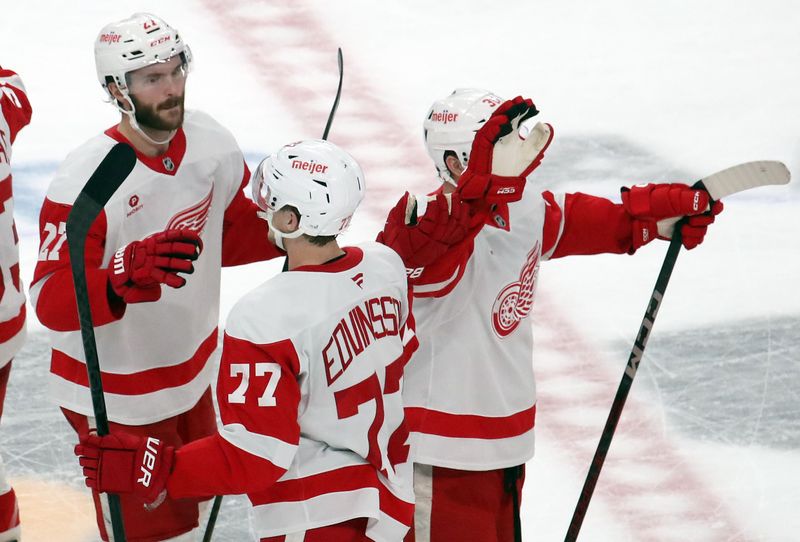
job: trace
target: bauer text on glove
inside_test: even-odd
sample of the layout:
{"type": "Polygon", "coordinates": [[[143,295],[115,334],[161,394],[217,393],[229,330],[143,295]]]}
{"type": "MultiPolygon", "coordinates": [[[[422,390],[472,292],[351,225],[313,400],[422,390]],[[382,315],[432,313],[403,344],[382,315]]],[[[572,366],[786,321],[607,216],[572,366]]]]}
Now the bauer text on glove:
{"type": "Polygon", "coordinates": [[[174,447],[165,445],[161,440],[154,437],[142,437],[123,432],[100,436],[93,434],[81,435],[80,442],[74,449],[83,470],[87,486],[99,492],[134,495],[146,505],[153,507],[158,505],[166,495],[166,484],[173,464],[174,447]]]}

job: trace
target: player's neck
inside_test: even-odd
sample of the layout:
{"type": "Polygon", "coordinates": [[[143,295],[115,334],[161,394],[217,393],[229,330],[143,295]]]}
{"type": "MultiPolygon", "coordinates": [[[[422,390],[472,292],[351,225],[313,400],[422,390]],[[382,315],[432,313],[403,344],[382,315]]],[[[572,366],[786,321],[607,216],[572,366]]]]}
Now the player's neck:
{"type": "MultiPolygon", "coordinates": [[[[155,144],[145,138],[140,132],[133,128],[128,115],[123,115],[119,127],[119,131],[134,147],[138,151],[146,156],[159,156],[165,153],[169,146],[169,142],[161,144],[155,144]]],[[[140,125],[140,128],[152,139],[156,141],[161,141],[169,138],[170,132],[168,131],[154,130],[140,125]]]]}
{"type": "Polygon", "coordinates": [[[301,238],[295,239],[285,239],[284,243],[287,249],[288,263],[288,270],[292,270],[299,267],[313,265],[322,265],[345,254],[335,241],[333,241],[323,246],[316,246],[301,238]]]}

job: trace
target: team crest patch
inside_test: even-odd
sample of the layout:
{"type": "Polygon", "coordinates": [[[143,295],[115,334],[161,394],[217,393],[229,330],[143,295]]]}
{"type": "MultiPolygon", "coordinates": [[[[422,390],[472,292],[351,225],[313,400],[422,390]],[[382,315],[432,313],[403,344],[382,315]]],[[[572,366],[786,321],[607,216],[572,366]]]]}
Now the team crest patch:
{"type": "Polygon", "coordinates": [[[506,286],[497,297],[492,307],[492,327],[496,334],[502,338],[507,336],[515,330],[522,319],[528,316],[533,306],[536,280],[538,274],[540,245],[538,241],[529,253],[523,266],[518,280],[506,286]]]}
{"type": "Polygon", "coordinates": [[[162,161],[163,165],[168,172],[172,172],[175,168],[175,166],[173,162],[170,157],[165,157],[162,161]]]}
{"type": "Polygon", "coordinates": [[[198,202],[190,207],[178,213],[169,221],[166,229],[188,229],[201,234],[207,222],[213,197],[213,185],[207,196],[206,196],[198,202]]]}

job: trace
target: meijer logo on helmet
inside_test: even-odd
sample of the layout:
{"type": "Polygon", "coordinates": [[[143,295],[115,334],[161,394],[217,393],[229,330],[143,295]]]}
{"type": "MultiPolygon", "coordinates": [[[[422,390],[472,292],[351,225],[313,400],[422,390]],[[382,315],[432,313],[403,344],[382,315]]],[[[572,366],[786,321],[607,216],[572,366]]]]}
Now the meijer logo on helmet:
{"type": "Polygon", "coordinates": [[[317,163],[313,161],[292,160],[292,169],[298,169],[306,171],[310,173],[325,173],[328,168],[327,165],[317,163]]]}
{"type": "Polygon", "coordinates": [[[113,32],[109,32],[111,33],[101,34],[99,41],[101,43],[113,44],[119,42],[121,38],[121,35],[113,32]]]}
{"type": "Polygon", "coordinates": [[[434,111],[431,116],[431,120],[434,122],[440,122],[444,124],[451,122],[455,122],[459,116],[458,113],[452,113],[447,110],[443,110],[445,111],[439,112],[434,111]]]}

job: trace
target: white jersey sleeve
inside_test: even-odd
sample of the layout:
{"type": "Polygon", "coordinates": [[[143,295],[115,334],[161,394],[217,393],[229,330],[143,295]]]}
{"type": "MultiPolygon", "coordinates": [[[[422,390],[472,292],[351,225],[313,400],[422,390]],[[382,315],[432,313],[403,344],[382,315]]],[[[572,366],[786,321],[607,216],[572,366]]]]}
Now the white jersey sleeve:
{"type": "Polygon", "coordinates": [[[30,122],[32,111],[21,78],[14,72],[0,68],[0,367],[4,366],[22,347],[25,337],[25,298],[24,289],[20,281],[18,238],[13,214],[14,208],[11,168],[12,144],[20,130],[30,122]]]}

